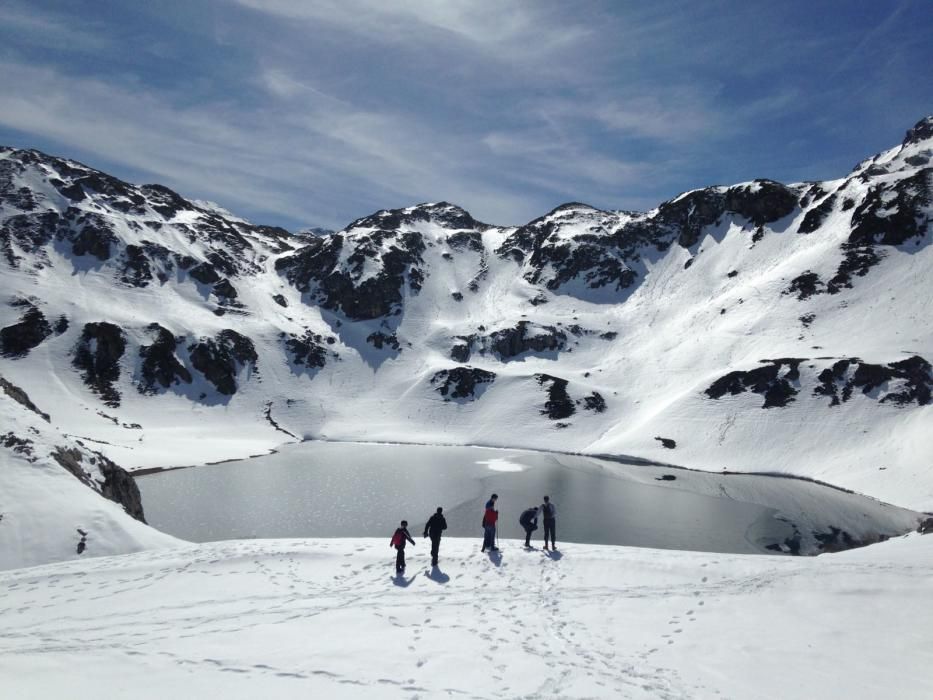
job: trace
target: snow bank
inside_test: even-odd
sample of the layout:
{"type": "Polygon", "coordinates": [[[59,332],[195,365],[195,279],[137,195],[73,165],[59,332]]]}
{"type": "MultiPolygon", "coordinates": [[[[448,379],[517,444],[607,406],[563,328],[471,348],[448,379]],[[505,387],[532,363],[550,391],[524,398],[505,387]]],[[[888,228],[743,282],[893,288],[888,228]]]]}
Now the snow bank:
{"type": "Polygon", "coordinates": [[[933,612],[928,602],[933,563],[933,538],[912,535],[869,548],[815,558],[763,557],[576,545],[550,557],[505,540],[501,557],[480,555],[478,540],[444,540],[439,570],[425,568],[428,547],[421,541],[410,551],[407,577],[393,578],[394,557],[385,540],[322,540],[233,541],[73,562],[0,573],[2,629],[0,633],[0,685],[11,698],[199,697],[254,698],[540,697],[587,698],[927,698],[933,696],[933,652],[928,644],[933,612]]]}

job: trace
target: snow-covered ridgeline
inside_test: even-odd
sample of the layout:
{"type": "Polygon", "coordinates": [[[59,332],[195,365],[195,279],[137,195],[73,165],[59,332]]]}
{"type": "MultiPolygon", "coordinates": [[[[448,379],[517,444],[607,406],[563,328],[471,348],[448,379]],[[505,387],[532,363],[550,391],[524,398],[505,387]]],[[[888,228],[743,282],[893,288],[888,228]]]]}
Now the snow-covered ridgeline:
{"type": "Polygon", "coordinates": [[[311,438],[492,445],[632,455],[699,468],[782,472],[813,477],[913,508],[933,509],[933,472],[929,469],[933,336],[929,323],[932,119],[914,126],[901,145],[865,162],[843,180],[786,185],[765,180],[689,191],[647,213],[602,212],[580,204],[566,205],[522,227],[490,227],[448,202],[377,212],[335,233],[309,237],[249,224],[205,203],[192,202],[158,185],[134,186],[80,165],[31,151],[0,152],[0,325],[3,373],[44,406],[55,406],[58,425],[130,468],[195,464],[268,451],[284,440],[311,438]]]}

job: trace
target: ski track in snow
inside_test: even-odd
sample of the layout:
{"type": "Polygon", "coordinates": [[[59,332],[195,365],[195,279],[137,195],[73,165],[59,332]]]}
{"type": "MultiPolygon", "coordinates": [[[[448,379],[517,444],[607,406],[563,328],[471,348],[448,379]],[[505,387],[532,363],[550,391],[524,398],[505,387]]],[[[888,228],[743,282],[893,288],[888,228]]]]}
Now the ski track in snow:
{"type": "Polygon", "coordinates": [[[292,540],[232,541],[0,572],[4,595],[0,603],[0,685],[17,697],[121,697],[129,682],[134,697],[201,696],[206,692],[227,697],[308,697],[462,697],[629,697],[670,699],[688,697],[840,697],[877,697],[883,687],[899,698],[928,697],[933,690],[928,644],[921,643],[933,620],[927,599],[933,541],[915,536],[865,550],[813,559],[772,558],[574,545],[555,555],[507,541],[500,556],[479,554],[477,541],[451,539],[442,542],[440,570],[425,569],[426,541],[409,550],[407,576],[392,576],[393,553],[382,540],[292,540]],[[868,667],[857,662],[868,647],[876,661],[868,667]],[[846,676],[825,671],[842,665],[846,676]],[[805,656],[810,662],[786,671],[805,656]]]}

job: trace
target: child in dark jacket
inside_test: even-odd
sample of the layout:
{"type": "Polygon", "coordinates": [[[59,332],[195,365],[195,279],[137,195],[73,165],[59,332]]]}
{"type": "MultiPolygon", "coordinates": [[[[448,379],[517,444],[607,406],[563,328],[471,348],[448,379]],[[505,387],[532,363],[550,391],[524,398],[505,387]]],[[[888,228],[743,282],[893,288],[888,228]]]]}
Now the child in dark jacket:
{"type": "Polygon", "coordinates": [[[407,529],[408,524],[406,520],[402,520],[399,528],[397,528],[390,542],[390,547],[394,547],[397,549],[396,566],[396,572],[400,573],[404,572],[405,566],[405,557],[404,552],[407,540],[415,547],[415,543],[407,529]]]}

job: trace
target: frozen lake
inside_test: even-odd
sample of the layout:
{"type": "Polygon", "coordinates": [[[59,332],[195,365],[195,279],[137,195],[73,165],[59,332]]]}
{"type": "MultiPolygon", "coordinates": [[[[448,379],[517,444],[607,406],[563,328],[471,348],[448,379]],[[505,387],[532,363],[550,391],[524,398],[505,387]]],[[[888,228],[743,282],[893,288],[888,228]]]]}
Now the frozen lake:
{"type": "MultiPolygon", "coordinates": [[[[481,539],[481,520],[484,503],[493,491],[499,494],[500,538],[524,538],[518,515],[548,494],[557,506],[557,541],[740,553],[765,553],[796,537],[805,552],[817,533],[831,533],[833,527],[863,537],[867,533],[900,534],[911,527],[915,513],[810,482],[764,476],[727,475],[621,463],[581,456],[485,448],[308,442],[284,446],[277,454],[236,461],[137,476],[148,523],[168,533],[194,542],[248,538],[334,537],[389,537],[401,519],[407,519],[414,538],[420,539],[425,520],[442,505],[449,525],[446,535],[481,539]]],[[[533,534],[540,547],[542,529],[533,534]]]]}

